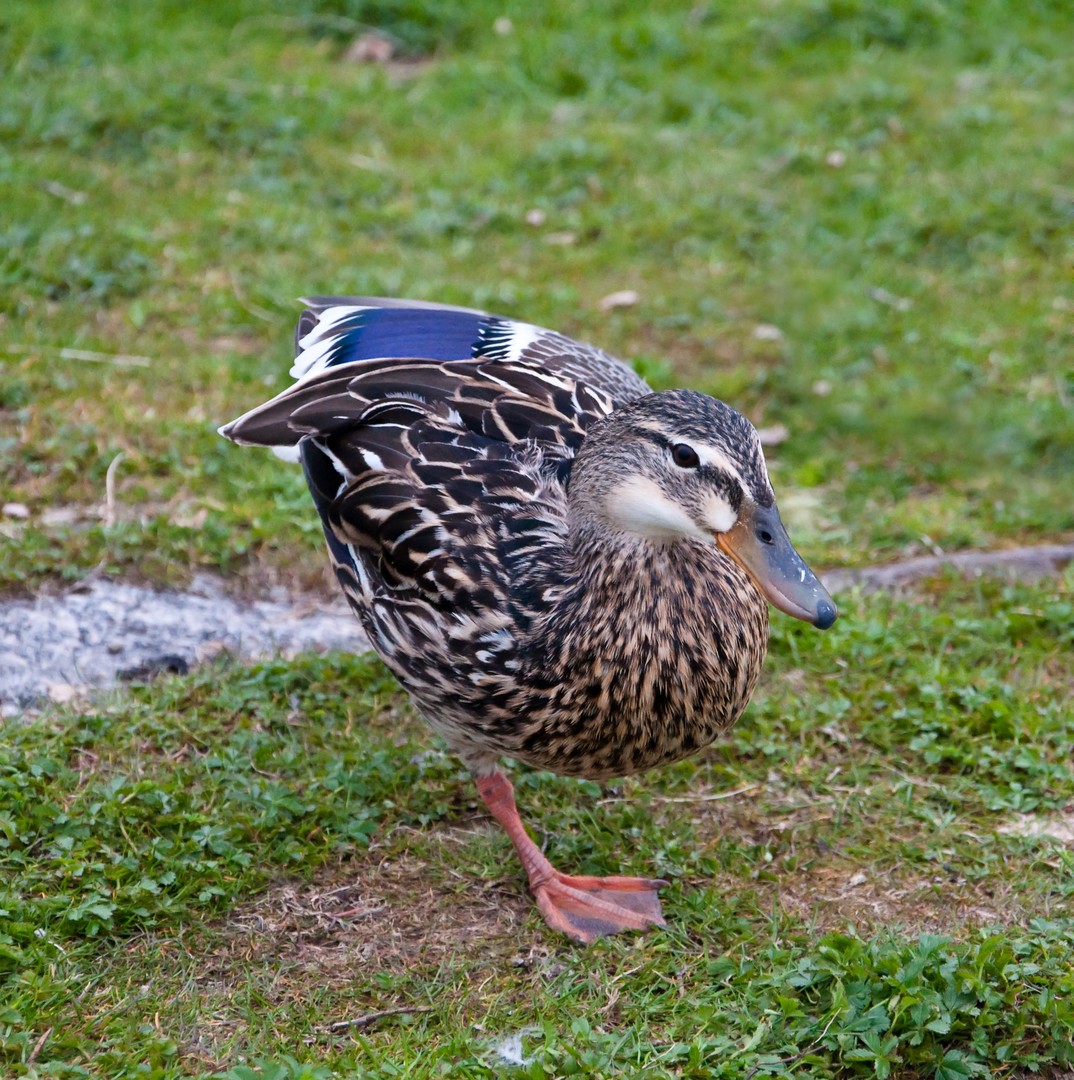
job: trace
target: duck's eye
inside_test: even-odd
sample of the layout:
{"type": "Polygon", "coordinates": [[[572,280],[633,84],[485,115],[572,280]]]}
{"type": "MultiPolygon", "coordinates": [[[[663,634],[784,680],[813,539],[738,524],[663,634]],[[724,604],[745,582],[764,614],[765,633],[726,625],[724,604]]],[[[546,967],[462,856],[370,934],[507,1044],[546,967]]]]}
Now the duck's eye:
{"type": "Polygon", "coordinates": [[[694,449],[688,445],[680,443],[676,444],[672,447],[672,457],[673,461],[678,467],[685,468],[698,468],[701,464],[698,456],[694,449]]]}

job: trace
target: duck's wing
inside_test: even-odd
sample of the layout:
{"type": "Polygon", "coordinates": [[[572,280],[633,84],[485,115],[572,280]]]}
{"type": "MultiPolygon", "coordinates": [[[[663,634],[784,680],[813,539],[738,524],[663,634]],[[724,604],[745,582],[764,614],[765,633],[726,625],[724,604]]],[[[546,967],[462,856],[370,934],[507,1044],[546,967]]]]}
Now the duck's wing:
{"type": "Polygon", "coordinates": [[[323,438],[362,428],[380,414],[370,408],[396,402],[418,402],[450,426],[508,444],[528,442],[569,451],[572,457],[591,423],[610,414],[616,404],[608,393],[566,375],[545,370],[529,363],[498,359],[450,360],[399,357],[335,364],[311,373],[280,394],[221,428],[221,434],[241,444],[287,447],[296,445],[307,436],[323,438]]]}
{"type": "Polygon", "coordinates": [[[525,363],[585,383],[606,393],[617,407],[650,391],[648,386],[628,365],[598,348],[542,327],[472,309],[411,300],[364,297],[309,297],[296,332],[296,359],[291,375],[301,380],[331,367],[367,359],[405,358],[417,356],[441,360],[480,359],[525,363]]]}
{"type": "MultiPolygon", "coordinates": [[[[401,359],[354,362],[311,374],[285,392],[221,429],[235,442],[279,446],[298,445],[309,485],[322,519],[338,577],[356,604],[367,611],[391,595],[391,610],[384,608],[382,654],[391,649],[391,634],[404,633],[407,618],[421,627],[435,611],[472,621],[484,635],[502,627],[507,609],[530,606],[540,576],[536,554],[562,544],[565,538],[565,486],[573,456],[591,424],[612,413],[611,397],[565,376],[513,361],[401,359]]],[[[512,625],[525,621],[516,609],[512,625]]]]}

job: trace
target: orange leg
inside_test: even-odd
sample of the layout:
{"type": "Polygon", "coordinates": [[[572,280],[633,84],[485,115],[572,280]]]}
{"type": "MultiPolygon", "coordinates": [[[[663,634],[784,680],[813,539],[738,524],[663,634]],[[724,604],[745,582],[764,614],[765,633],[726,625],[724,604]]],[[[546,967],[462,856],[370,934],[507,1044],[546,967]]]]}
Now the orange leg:
{"type": "Polygon", "coordinates": [[[569,876],[557,871],[527,834],[517,811],[512,785],[502,772],[476,778],[477,789],[489,810],[506,831],[528,876],[530,888],[547,923],[578,942],[591,943],[599,937],[627,930],[641,930],[653,925],[665,925],[656,891],[667,881],[642,878],[569,876]]]}

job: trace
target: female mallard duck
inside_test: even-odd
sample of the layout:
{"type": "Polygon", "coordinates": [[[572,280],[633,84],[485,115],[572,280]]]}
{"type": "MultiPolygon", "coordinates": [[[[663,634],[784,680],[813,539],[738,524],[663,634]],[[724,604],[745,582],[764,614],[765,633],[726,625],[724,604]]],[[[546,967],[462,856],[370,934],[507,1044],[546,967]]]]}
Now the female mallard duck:
{"type": "Polygon", "coordinates": [[[556,870],[525,832],[498,757],[504,755],[559,773],[601,780],[676,761],[709,744],[734,723],[750,698],[767,648],[767,603],[824,629],[837,618],[831,598],[793,548],[780,520],[756,431],[742,415],[711,397],[685,389],[654,393],[629,368],[603,351],[537,327],[464,309],[397,300],[335,298],[312,300],[298,327],[294,386],[221,429],[237,443],[267,445],[300,459],[323,525],[336,576],[376,648],[431,725],[473,772],[481,797],[514,843],[546,922],[577,940],[663,923],[655,879],[571,877],[556,870]]]}

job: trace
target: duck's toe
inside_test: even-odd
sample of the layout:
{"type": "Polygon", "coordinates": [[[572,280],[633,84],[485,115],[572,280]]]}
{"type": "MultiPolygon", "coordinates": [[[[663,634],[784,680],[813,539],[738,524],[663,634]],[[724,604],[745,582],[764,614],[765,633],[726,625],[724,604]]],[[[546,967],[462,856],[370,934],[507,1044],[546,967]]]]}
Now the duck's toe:
{"type": "Polygon", "coordinates": [[[665,926],[657,890],[668,882],[653,879],[618,877],[576,877],[556,872],[547,880],[532,887],[539,908],[548,925],[581,943],[591,943],[598,938],[628,930],[643,930],[653,926],[665,926]]]}

